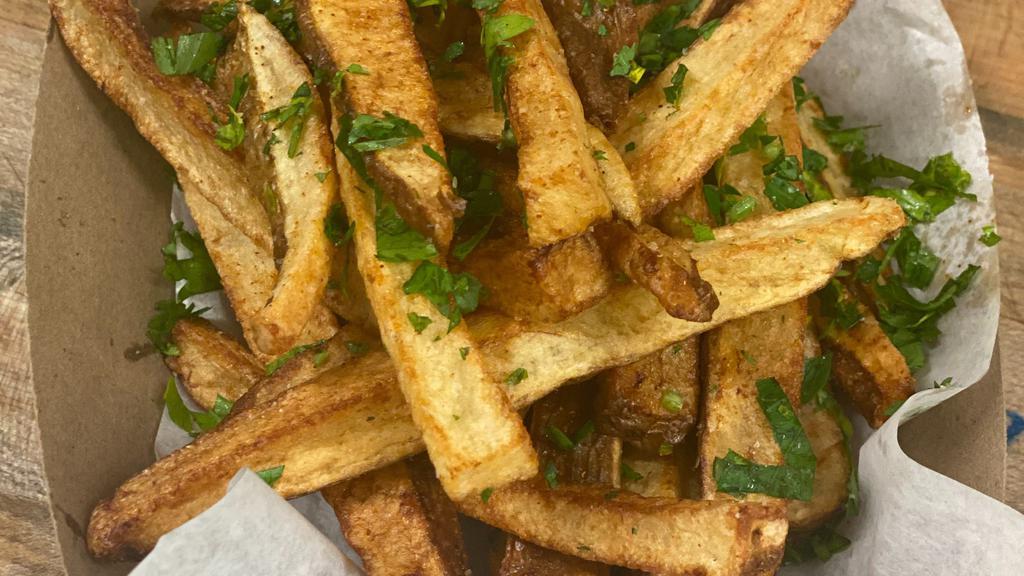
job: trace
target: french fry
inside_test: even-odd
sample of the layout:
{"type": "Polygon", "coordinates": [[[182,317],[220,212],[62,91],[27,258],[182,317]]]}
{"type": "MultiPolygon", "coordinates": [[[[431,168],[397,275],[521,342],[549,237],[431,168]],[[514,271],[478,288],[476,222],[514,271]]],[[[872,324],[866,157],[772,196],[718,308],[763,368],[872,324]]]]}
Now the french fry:
{"type": "Polygon", "coordinates": [[[348,322],[356,324],[369,331],[378,332],[377,321],[367,296],[363,280],[358,271],[355,261],[355,248],[353,242],[347,242],[344,246],[337,248],[332,263],[331,282],[329,282],[325,294],[324,302],[326,307],[348,322]]]}
{"type": "Polygon", "coordinates": [[[634,363],[609,369],[598,376],[597,421],[600,429],[605,432],[656,450],[661,443],[679,444],[696,428],[700,396],[698,339],[690,338],[647,356],[634,363]]]}
{"type": "Polygon", "coordinates": [[[369,74],[345,74],[343,92],[344,109],[353,115],[366,114],[379,117],[388,111],[416,125],[423,134],[420,145],[380,149],[366,159],[369,172],[395,204],[399,213],[408,224],[433,240],[442,253],[446,252],[454,231],[454,219],[461,214],[464,202],[455,196],[451,186],[450,177],[442,166],[423,152],[421,144],[443,153],[444,145],[438,125],[438,104],[426,66],[414,34],[407,3],[399,0],[299,0],[296,4],[301,29],[315,44],[334,70],[342,71],[354,64],[364,67],[369,74]]]}
{"type": "Polygon", "coordinates": [[[601,174],[604,190],[612,205],[616,214],[619,218],[637,226],[641,224],[643,216],[640,199],[630,173],[618,152],[601,131],[590,124],[588,131],[595,156],[598,160],[598,167],[601,174]]]}
{"type": "Polygon", "coordinates": [[[469,571],[456,510],[439,485],[425,456],[399,462],[348,481],[332,485],[322,490],[323,496],[335,511],[346,539],[359,554],[369,574],[376,576],[415,574],[423,576],[463,576],[469,571]]]}
{"type": "MultiPolygon", "coordinates": [[[[544,0],[544,6],[560,39],[571,76],[582,101],[588,120],[606,131],[612,131],[625,109],[629,98],[630,84],[626,78],[610,76],[614,55],[621,47],[636,43],[641,30],[655,14],[666,6],[669,2],[647,2],[640,4],[629,2],[615,2],[608,6],[602,4],[599,9],[589,4],[592,14],[581,18],[591,0],[544,0]]],[[[699,26],[715,6],[717,0],[703,0],[692,15],[682,24],[699,26]]]]}
{"type": "Polygon", "coordinates": [[[452,74],[433,78],[434,88],[437,94],[440,129],[446,136],[495,144],[500,142],[504,124],[503,114],[494,110],[490,80],[486,73],[473,63],[455,63],[452,74]]]}
{"type": "Polygon", "coordinates": [[[541,547],[515,537],[507,537],[503,544],[500,563],[495,572],[498,576],[607,576],[610,571],[609,566],[567,555],[541,547]]]}
{"type": "Polygon", "coordinates": [[[415,265],[409,262],[389,263],[378,260],[373,201],[369,194],[357,188],[358,175],[340,154],[337,160],[342,181],[341,196],[355,229],[356,262],[380,328],[381,337],[398,370],[398,379],[427,447],[442,484],[453,498],[463,498],[488,488],[535,475],[537,463],[526,429],[497,384],[497,378],[485,373],[483,356],[471,352],[477,347],[465,323],[455,326],[424,296],[403,294],[403,285],[413,274],[415,265]],[[428,318],[429,326],[415,331],[409,317],[428,318]]]}
{"type": "MultiPolygon", "coordinates": [[[[311,98],[311,111],[305,120],[305,127],[293,150],[287,138],[269,147],[273,187],[284,218],[283,227],[287,247],[271,300],[253,321],[256,348],[267,354],[281,354],[296,345],[303,329],[320,307],[330,267],[330,245],[322,226],[330,204],[337,199],[337,178],[334,173],[333,148],[324,119],[323,105],[319,98],[311,98]]],[[[304,84],[312,90],[313,79],[303,61],[269,20],[246,5],[239,6],[236,44],[245,61],[244,68],[249,75],[251,86],[248,94],[261,114],[288,105],[297,89],[304,84]]]]}
{"type": "Polygon", "coordinates": [[[506,97],[510,122],[518,143],[519,170],[517,184],[525,199],[530,246],[544,246],[578,235],[595,223],[611,218],[611,204],[604,192],[579,98],[572,84],[558,38],[539,0],[506,0],[495,10],[498,17],[514,14],[525,15],[533,20],[533,28],[514,39],[514,46],[499,49],[516,60],[507,72],[506,97]]]}
{"type": "Polygon", "coordinates": [[[812,450],[817,460],[813,488],[813,495],[810,501],[789,500],[787,504],[787,515],[791,528],[796,531],[805,531],[815,528],[836,515],[846,502],[848,494],[848,481],[851,471],[850,455],[843,435],[833,416],[823,409],[810,403],[797,410],[800,421],[811,443],[812,450]]]}
{"type": "Polygon", "coordinates": [[[131,117],[137,129],[174,168],[183,186],[188,185],[194,195],[202,196],[228,224],[238,229],[252,245],[251,251],[272,251],[272,241],[269,222],[253,191],[240,158],[219,148],[214,141],[216,127],[211,119],[211,109],[216,117],[227,116],[226,107],[215,98],[208,87],[194,76],[165,76],[156,68],[147,37],[134,6],[126,0],[52,0],[50,7],[67,45],[81,65],[112,100],[131,117]]]}
{"type": "Polygon", "coordinates": [[[607,258],[620,270],[655,296],[668,313],[674,317],[697,322],[708,321],[719,304],[712,286],[702,279],[690,255],[674,241],[652,226],[642,225],[635,229],[620,221],[614,221],[595,228],[595,235],[607,258]]]}
{"type": "Polygon", "coordinates": [[[683,495],[682,479],[674,455],[661,456],[631,445],[625,444],[622,457],[623,468],[629,467],[630,474],[624,474],[622,481],[622,488],[644,497],[653,498],[679,499],[683,495]]]}
{"type": "Polygon", "coordinates": [[[822,313],[820,296],[812,298],[811,308],[823,348],[833,356],[833,379],[872,427],[878,428],[888,419],[887,411],[912,395],[916,388],[915,380],[907,365],[906,360],[882,329],[872,312],[850,291],[840,285],[841,293],[855,304],[863,319],[847,331],[833,324],[833,320],[822,313]]]}
{"type": "Polygon", "coordinates": [[[463,512],[526,540],[556,551],[599,562],[658,573],[723,575],[758,574],[776,568],[781,560],[786,534],[786,522],[782,509],[753,502],[721,501],[693,501],[642,497],[625,492],[608,497],[607,489],[596,487],[569,487],[551,490],[534,482],[521,482],[494,491],[485,503],[481,498],[472,498],[457,503],[463,512]]]}
{"type": "Polygon", "coordinates": [[[749,0],[738,5],[726,15],[720,26],[708,40],[700,41],[676,62],[671,64],[631,101],[626,114],[610,140],[620,151],[634,178],[646,215],[653,215],[672,200],[680,198],[694,187],[713,163],[740,134],[765,108],[769,101],[814,53],[823,41],[842,20],[852,4],[852,0],[749,0]],[[666,102],[663,89],[669,85],[679,63],[689,69],[678,109],[666,102]]]}
{"type": "Polygon", "coordinates": [[[471,273],[489,290],[489,297],[483,301],[484,305],[516,319],[540,322],[557,322],[585,310],[607,295],[614,281],[612,274],[597,243],[591,234],[584,234],[547,247],[530,248],[523,232],[514,231],[499,237],[484,239],[462,263],[454,263],[458,269],[471,273]]]}
{"type": "Polygon", "coordinates": [[[264,369],[255,358],[241,344],[206,321],[198,319],[186,319],[177,322],[172,331],[172,340],[179,350],[178,356],[165,356],[165,362],[173,373],[178,375],[193,400],[204,410],[211,410],[219,395],[233,402],[243,395],[252,385],[264,376],[264,369]]]}
{"type": "Polygon", "coordinates": [[[817,100],[809,99],[802,104],[797,112],[798,116],[800,135],[805,146],[818,152],[825,156],[827,160],[827,165],[821,173],[822,179],[834,198],[842,199],[854,196],[852,180],[845,170],[845,164],[842,158],[829,146],[826,136],[813,124],[815,119],[821,119],[825,118],[825,113],[817,100]]]}
{"type": "MultiPolygon", "coordinates": [[[[693,252],[703,275],[716,284],[721,304],[713,322],[701,324],[672,319],[648,293],[639,287],[621,287],[601,303],[562,323],[532,327],[500,318],[477,318],[472,329],[479,346],[468,353],[485,355],[493,373],[505,375],[520,368],[528,371],[525,379],[507,389],[511,403],[519,410],[568,381],[578,380],[608,368],[630,362],[730,320],[796,300],[824,285],[842,261],[861,257],[905,223],[901,208],[888,199],[864,199],[816,203],[807,207],[716,230],[716,240],[700,244],[693,252]]],[[[88,529],[88,547],[93,556],[110,559],[135,557],[150,550],[160,536],[207,508],[223,494],[232,475],[243,465],[258,470],[283,465],[287,468],[274,488],[285,498],[308,493],[417,453],[424,446],[397,384],[397,376],[385,352],[371,351],[351,363],[328,371],[222,423],[220,427],[126,481],[110,499],[96,505],[88,529]]]]}

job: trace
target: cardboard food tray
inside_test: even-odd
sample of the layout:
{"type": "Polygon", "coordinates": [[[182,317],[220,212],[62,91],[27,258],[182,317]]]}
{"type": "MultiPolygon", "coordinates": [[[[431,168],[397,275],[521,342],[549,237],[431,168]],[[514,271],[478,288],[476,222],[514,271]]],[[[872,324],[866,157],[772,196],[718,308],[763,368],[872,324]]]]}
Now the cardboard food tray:
{"type": "MultiPolygon", "coordinates": [[[[88,556],[83,537],[91,510],[98,500],[109,497],[120,483],[153,462],[153,439],[160,417],[166,370],[155,351],[138,359],[137,354],[146,342],[144,331],[154,303],[171,294],[161,275],[160,247],[167,239],[172,170],[138,133],[128,118],[105,97],[72,58],[52,26],[41,77],[28,195],[26,231],[31,358],[47,478],[60,546],[69,575],[125,575],[133,565],[97,563],[88,556]]],[[[1002,497],[1005,436],[1002,386],[997,355],[984,380],[905,426],[900,433],[902,446],[915,460],[997,499],[1002,497]]]]}

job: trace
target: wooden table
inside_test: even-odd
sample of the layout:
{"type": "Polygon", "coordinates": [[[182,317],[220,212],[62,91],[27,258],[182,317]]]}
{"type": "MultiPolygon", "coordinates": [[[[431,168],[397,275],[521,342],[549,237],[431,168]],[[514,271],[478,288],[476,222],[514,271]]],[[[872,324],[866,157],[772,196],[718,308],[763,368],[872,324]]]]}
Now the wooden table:
{"type": "MultiPolygon", "coordinates": [[[[38,81],[45,40],[52,32],[45,3],[40,0],[0,0],[0,223],[0,528],[0,574],[7,576],[63,574],[52,530],[52,520],[46,501],[46,486],[42,471],[33,392],[29,383],[26,297],[22,237],[25,193],[38,81]]],[[[966,46],[996,182],[999,223],[1003,294],[1000,345],[1008,406],[1024,409],[1024,389],[1021,385],[1024,361],[1019,352],[1024,350],[1024,260],[1017,255],[1024,253],[1024,7],[1019,0],[944,0],[966,46]]],[[[1008,467],[1007,501],[1024,510],[1024,448],[1011,452],[1008,467]]]]}

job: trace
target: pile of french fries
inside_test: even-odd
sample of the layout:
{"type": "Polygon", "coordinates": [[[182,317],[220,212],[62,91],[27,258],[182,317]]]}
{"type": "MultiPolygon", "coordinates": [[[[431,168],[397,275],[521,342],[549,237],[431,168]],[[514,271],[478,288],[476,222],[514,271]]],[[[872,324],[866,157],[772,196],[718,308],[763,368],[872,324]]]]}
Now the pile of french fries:
{"type": "Polygon", "coordinates": [[[842,161],[814,125],[825,113],[814,100],[797,105],[791,80],[846,15],[853,0],[660,1],[469,0],[163,0],[156,11],[166,35],[151,38],[129,0],[49,0],[65,42],[82,66],[170,163],[241,330],[242,342],[212,326],[190,308],[172,323],[165,359],[195,403],[219,418],[190,445],[152,464],[95,507],[88,528],[88,548],[99,559],[144,556],[162,536],[217,502],[240,467],[260,471],[286,499],[321,490],[371,575],[468,573],[458,514],[473,516],[504,534],[490,552],[495,574],[639,574],[774,574],[789,539],[833,522],[850,504],[849,432],[832,404],[807,398],[808,382],[830,401],[830,380],[875,427],[915,388],[908,365],[880,327],[869,299],[833,278],[843,263],[867,256],[906,223],[895,201],[856,195],[842,161]],[[803,146],[829,156],[819,182],[831,199],[807,203],[804,182],[786,184],[806,205],[784,210],[766,191],[767,163],[780,155],[800,159],[803,146]],[[827,285],[854,301],[864,320],[849,330],[837,330],[815,293],[827,285]],[[744,200],[727,210],[705,200],[704,184],[738,191],[744,200]],[[773,138],[745,146],[752,125],[773,138]]]}

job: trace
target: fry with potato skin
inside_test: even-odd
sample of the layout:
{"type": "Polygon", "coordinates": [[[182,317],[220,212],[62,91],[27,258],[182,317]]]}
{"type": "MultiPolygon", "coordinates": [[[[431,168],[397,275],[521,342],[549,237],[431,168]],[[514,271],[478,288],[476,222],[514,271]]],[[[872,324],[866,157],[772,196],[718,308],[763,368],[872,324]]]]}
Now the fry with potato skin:
{"type": "Polygon", "coordinates": [[[325,499],[335,511],[345,538],[360,555],[369,574],[379,576],[413,574],[424,576],[464,576],[467,571],[467,561],[455,507],[444,494],[426,457],[419,457],[399,462],[348,481],[332,485],[321,491],[325,499]]]}
{"type": "Polygon", "coordinates": [[[610,139],[621,152],[636,182],[646,215],[652,215],[668,203],[690,191],[741,132],[753,122],[779,90],[810,58],[828,35],[846,16],[853,0],[747,0],[730,11],[710,39],[697,42],[687,53],[670,65],[631,101],[626,115],[610,139]],[[679,108],[666,103],[663,88],[669,86],[678,63],[689,69],[679,108]]]}
{"type": "Polygon", "coordinates": [[[786,533],[784,510],[752,502],[720,501],[697,501],[645,498],[622,491],[609,499],[606,488],[570,486],[553,491],[531,480],[495,490],[485,502],[479,497],[456,503],[463,512],[541,546],[586,559],[658,573],[673,574],[699,573],[714,576],[759,574],[777,567],[781,560],[786,533]]]}
{"type": "MultiPolygon", "coordinates": [[[[397,384],[396,374],[385,353],[372,351],[348,364],[325,373],[223,423],[220,427],[126,481],[109,500],[99,503],[91,516],[86,539],[91,555],[108,559],[136,557],[150,550],[159,537],[207,508],[223,494],[231,477],[242,465],[258,470],[285,464],[285,472],[274,488],[286,498],[305,494],[417,453],[424,447],[397,384]]],[[[473,321],[473,333],[481,348],[469,350],[468,355],[485,354],[493,371],[504,375],[518,368],[528,369],[529,377],[507,388],[513,406],[521,409],[565,383],[637,359],[721,323],[805,296],[827,282],[841,261],[862,257],[905,223],[901,208],[889,199],[867,198],[840,202],[824,202],[716,231],[717,240],[705,243],[695,255],[704,274],[716,280],[722,304],[713,323],[697,324],[670,318],[650,295],[638,287],[622,287],[600,304],[560,324],[529,327],[502,318],[482,317],[473,321]],[[780,273],[779,261],[785,261],[790,273],[780,273]]]]}
{"type": "Polygon", "coordinates": [[[614,221],[595,228],[595,236],[611,263],[636,283],[650,291],[672,317],[698,322],[708,321],[719,304],[712,286],[702,279],[692,258],[676,243],[652,226],[642,225],[635,229],[620,221],[614,221]]]}
{"type": "Polygon", "coordinates": [[[573,87],[558,38],[539,0],[504,0],[492,16],[481,10],[485,29],[489,19],[518,14],[534,20],[532,28],[512,40],[513,46],[498,49],[515,60],[507,72],[506,93],[509,120],[518,144],[519,171],[516,183],[525,199],[530,246],[539,247],[575,236],[585,231],[593,224],[611,218],[611,205],[603,190],[579,96],[573,87]]]}
{"type": "Polygon", "coordinates": [[[317,46],[318,53],[327,59],[333,71],[341,71],[356,63],[366,69],[369,74],[345,74],[340,108],[354,116],[365,114],[380,117],[389,112],[414,124],[424,134],[418,145],[381,149],[367,158],[367,167],[370,174],[394,203],[400,215],[412,227],[433,240],[441,254],[446,252],[454,231],[454,219],[461,214],[465,202],[454,194],[449,176],[443,167],[424,153],[420,147],[424,144],[443,154],[445,148],[438,125],[438,105],[426,65],[413,32],[408,4],[401,0],[297,0],[297,17],[304,35],[317,46]]]}
{"type": "MultiPolygon", "coordinates": [[[[297,343],[303,329],[320,308],[330,266],[330,247],[323,224],[330,205],[337,197],[337,181],[333,166],[333,145],[329,136],[322,101],[312,97],[308,117],[297,119],[305,124],[294,155],[285,136],[269,148],[273,187],[284,217],[283,228],[287,248],[270,301],[254,320],[255,345],[262,352],[273,355],[284,353],[297,343]]],[[[301,84],[312,90],[314,80],[303,61],[266,17],[244,5],[239,7],[236,45],[243,58],[250,82],[248,95],[262,114],[287,105],[301,84]]]]}
{"type": "Polygon", "coordinates": [[[179,355],[164,357],[165,362],[171,371],[178,375],[193,400],[204,410],[211,410],[219,395],[233,402],[243,395],[254,383],[264,376],[263,367],[241,344],[203,319],[185,319],[177,322],[172,331],[172,340],[179,350],[179,355]]]}

